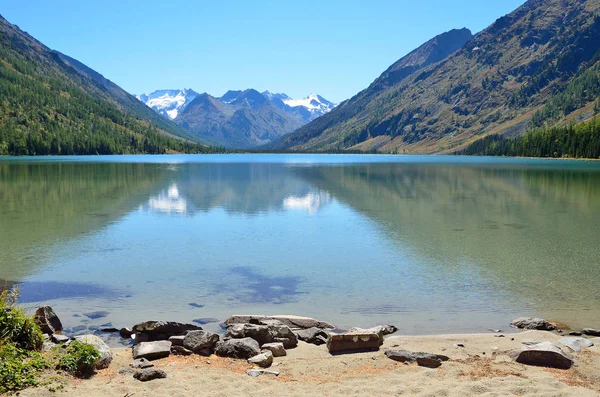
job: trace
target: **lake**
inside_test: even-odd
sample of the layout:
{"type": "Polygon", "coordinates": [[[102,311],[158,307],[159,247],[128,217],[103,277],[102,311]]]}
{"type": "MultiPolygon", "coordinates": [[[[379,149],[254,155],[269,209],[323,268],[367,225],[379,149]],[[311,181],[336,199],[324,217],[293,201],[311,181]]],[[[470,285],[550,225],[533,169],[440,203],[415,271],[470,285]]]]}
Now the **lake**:
{"type": "Polygon", "coordinates": [[[174,155],[152,156],[0,158],[0,278],[4,284],[21,283],[21,302],[29,308],[49,303],[71,331],[86,332],[108,322],[119,328],[152,318],[188,322],[199,320],[208,329],[219,330],[219,323],[232,314],[299,314],[332,322],[341,328],[391,323],[407,334],[432,334],[507,329],[509,321],[518,316],[537,316],[564,322],[573,327],[600,327],[600,162],[456,157],[339,155],[174,155]]]}

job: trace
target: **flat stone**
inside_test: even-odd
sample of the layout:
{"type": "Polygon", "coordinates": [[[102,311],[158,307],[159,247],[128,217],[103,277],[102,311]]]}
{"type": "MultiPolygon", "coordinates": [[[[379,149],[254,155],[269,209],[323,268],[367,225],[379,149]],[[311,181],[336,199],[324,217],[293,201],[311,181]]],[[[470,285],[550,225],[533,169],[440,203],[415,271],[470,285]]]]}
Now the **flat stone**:
{"type": "Polygon", "coordinates": [[[171,353],[177,355],[188,356],[194,354],[194,352],[185,348],[185,347],[177,345],[173,345],[172,347],[171,345],[171,353]]]}
{"type": "Polygon", "coordinates": [[[178,335],[176,336],[172,336],[167,340],[171,341],[174,346],[183,346],[183,341],[185,337],[185,335],[178,335]]]}
{"type": "Polygon", "coordinates": [[[563,351],[557,346],[550,342],[542,342],[534,345],[528,346],[523,350],[515,353],[516,357],[515,360],[520,363],[528,365],[540,366],[564,369],[569,369],[573,364],[573,360],[571,356],[563,351]]]}
{"type": "Polygon", "coordinates": [[[317,327],[312,327],[312,328],[296,331],[295,333],[298,339],[305,342],[317,345],[321,345],[327,343],[327,341],[331,332],[317,327]]]}
{"type": "Polygon", "coordinates": [[[245,372],[248,374],[248,375],[253,377],[257,377],[263,374],[267,374],[277,376],[279,376],[280,373],[277,371],[272,371],[257,369],[250,369],[245,372]]]}
{"type": "Polygon", "coordinates": [[[159,321],[148,321],[146,322],[140,323],[133,326],[132,331],[136,334],[136,342],[141,333],[146,336],[148,342],[149,341],[167,340],[172,336],[183,335],[187,334],[187,332],[195,330],[202,330],[202,327],[192,324],[186,324],[177,322],[159,321]]]}
{"type": "Polygon", "coordinates": [[[191,331],[186,334],[183,340],[183,346],[188,349],[196,353],[198,353],[203,350],[209,349],[213,349],[215,345],[219,340],[219,335],[207,331],[199,330],[197,331],[191,331]]]}
{"type": "Polygon", "coordinates": [[[393,333],[397,332],[398,328],[392,325],[379,325],[381,326],[371,327],[373,328],[364,329],[356,327],[352,328],[347,332],[352,333],[357,332],[368,333],[376,333],[381,334],[381,336],[393,334],[393,333]]]}
{"type": "Polygon", "coordinates": [[[575,352],[578,352],[585,348],[588,348],[594,345],[594,343],[588,339],[580,337],[564,337],[559,340],[560,343],[568,347],[575,352]]]}
{"type": "Polygon", "coordinates": [[[76,336],[74,339],[82,343],[90,345],[97,349],[100,353],[100,358],[97,363],[95,367],[97,369],[101,369],[108,368],[113,358],[113,354],[110,348],[106,344],[103,340],[96,336],[91,334],[89,335],[84,335],[76,336]]]}
{"type": "Polygon", "coordinates": [[[51,339],[54,343],[61,344],[66,342],[71,339],[68,336],[60,334],[53,334],[51,338],[51,339]]]}
{"type": "Polygon", "coordinates": [[[139,358],[130,363],[129,366],[133,368],[140,369],[149,368],[155,366],[150,361],[145,358],[139,358]]]}
{"type": "Polygon", "coordinates": [[[269,350],[265,350],[264,352],[250,358],[248,360],[249,363],[257,365],[263,368],[267,368],[271,366],[273,362],[273,353],[269,350]]]}
{"type": "Polygon", "coordinates": [[[382,336],[378,333],[367,333],[362,332],[358,333],[334,334],[329,335],[327,342],[327,347],[330,354],[337,354],[358,352],[371,351],[377,351],[383,342],[382,336]]]}
{"type": "Polygon", "coordinates": [[[410,364],[416,363],[420,366],[432,368],[436,368],[440,366],[442,362],[450,360],[448,359],[450,358],[444,355],[421,352],[412,352],[405,350],[387,350],[385,353],[386,356],[392,360],[410,364]]]}
{"type": "Polygon", "coordinates": [[[288,355],[283,345],[284,344],[280,342],[276,342],[274,343],[268,343],[264,344],[260,347],[263,352],[266,350],[271,351],[274,357],[279,357],[288,355]]]}
{"type": "Polygon", "coordinates": [[[262,322],[259,324],[235,324],[228,327],[223,339],[252,338],[261,344],[277,342],[282,342],[285,348],[292,348],[297,346],[298,341],[297,337],[291,329],[277,320],[255,320],[262,322]]]}
{"type": "Polygon", "coordinates": [[[227,357],[244,359],[248,359],[257,355],[260,354],[260,346],[258,342],[251,338],[244,338],[240,339],[231,339],[218,342],[215,346],[215,354],[222,357],[227,357]]]}
{"type": "Polygon", "coordinates": [[[289,315],[276,315],[272,316],[258,315],[234,315],[225,320],[225,325],[249,323],[253,320],[277,320],[292,329],[306,329],[314,327],[324,329],[335,329],[335,325],[308,317],[289,315]]]}
{"type": "Polygon", "coordinates": [[[52,334],[63,331],[62,323],[54,311],[50,306],[44,306],[38,308],[35,313],[34,320],[39,326],[42,332],[43,333],[52,334]]]}
{"type": "Polygon", "coordinates": [[[155,369],[142,369],[134,374],[133,376],[134,378],[143,382],[150,381],[156,379],[167,378],[167,373],[161,370],[155,369]]]}
{"type": "Polygon", "coordinates": [[[556,329],[557,327],[553,324],[543,319],[539,318],[530,318],[523,317],[515,319],[511,322],[510,326],[514,328],[522,329],[535,330],[544,330],[551,331],[556,329]]]}
{"type": "Polygon", "coordinates": [[[169,341],[154,341],[152,342],[144,342],[134,345],[133,350],[133,355],[134,359],[141,358],[145,358],[149,360],[154,360],[164,358],[169,356],[170,354],[172,343],[169,341]]]}
{"type": "Polygon", "coordinates": [[[582,333],[589,336],[593,336],[600,337],[600,329],[584,328],[583,330],[582,328],[582,333]]]}
{"type": "Polygon", "coordinates": [[[440,359],[433,357],[418,357],[417,356],[416,361],[419,366],[431,368],[436,368],[442,365],[442,361],[440,359]]]}

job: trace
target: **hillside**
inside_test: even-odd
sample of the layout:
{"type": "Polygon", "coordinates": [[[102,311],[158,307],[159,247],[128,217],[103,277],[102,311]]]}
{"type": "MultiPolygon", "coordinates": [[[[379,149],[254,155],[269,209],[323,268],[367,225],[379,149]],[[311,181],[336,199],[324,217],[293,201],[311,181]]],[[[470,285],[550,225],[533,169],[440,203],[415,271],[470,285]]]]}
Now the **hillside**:
{"type": "Polygon", "coordinates": [[[303,124],[302,120],[274,105],[267,97],[255,90],[251,89],[243,91],[228,91],[220,100],[205,93],[199,95],[183,109],[175,120],[177,124],[193,133],[198,139],[217,145],[229,148],[246,149],[267,143],[285,134],[293,131],[303,124]]]}
{"type": "Polygon", "coordinates": [[[193,137],[186,131],[160,116],[100,74],[72,58],[50,49],[0,16],[0,117],[0,154],[24,155],[73,154],[162,153],[173,151],[198,152],[213,150],[187,140],[193,137]]]}
{"type": "MultiPolygon", "coordinates": [[[[600,48],[600,0],[530,0],[513,12],[498,20],[447,58],[414,71],[405,68],[412,63],[402,60],[387,71],[368,88],[327,115],[316,120],[278,142],[277,148],[297,150],[353,150],[410,153],[435,153],[456,151],[489,134],[521,135],[531,127],[560,123],[573,118],[576,122],[593,116],[593,103],[600,92],[599,76],[596,65],[600,48]]],[[[417,50],[425,52],[427,47],[434,47],[439,38],[417,50]]]]}

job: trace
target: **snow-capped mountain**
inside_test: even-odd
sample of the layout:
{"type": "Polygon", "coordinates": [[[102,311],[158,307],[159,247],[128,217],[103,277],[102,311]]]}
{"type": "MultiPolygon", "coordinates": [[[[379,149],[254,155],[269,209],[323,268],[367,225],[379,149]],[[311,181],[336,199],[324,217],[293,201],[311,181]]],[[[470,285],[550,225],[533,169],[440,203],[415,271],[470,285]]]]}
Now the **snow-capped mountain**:
{"type": "Polygon", "coordinates": [[[174,120],[182,110],[192,101],[198,96],[198,93],[190,89],[184,89],[182,90],[158,90],[148,94],[142,94],[136,97],[141,101],[161,115],[174,120]]]}
{"type": "Polygon", "coordinates": [[[335,108],[336,104],[333,103],[316,94],[311,94],[306,97],[302,99],[293,99],[288,97],[287,99],[281,99],[284,103],[292,108],[302,107],[306,109],[310,112],[311,116],[310,120],[316,119],[326,113],[327,113],[335,108]]]}

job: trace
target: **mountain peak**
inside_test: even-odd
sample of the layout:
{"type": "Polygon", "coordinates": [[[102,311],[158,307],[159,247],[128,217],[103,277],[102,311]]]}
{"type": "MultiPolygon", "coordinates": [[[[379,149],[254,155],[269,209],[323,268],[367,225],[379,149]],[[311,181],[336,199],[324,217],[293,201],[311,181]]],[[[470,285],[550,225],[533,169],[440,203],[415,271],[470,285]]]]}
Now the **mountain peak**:
{"type": "Polygon", "coordinates": [[[163,116],[173,120],[178,116],[180,112],[184,110],[186,106],[198,96],[198,93],[191,89],[184,89],[183,90],[173,89],[167,89],[157,90],[151,93],[138,95],[137,98],[148,106],[156,111],[163,116]]]}

